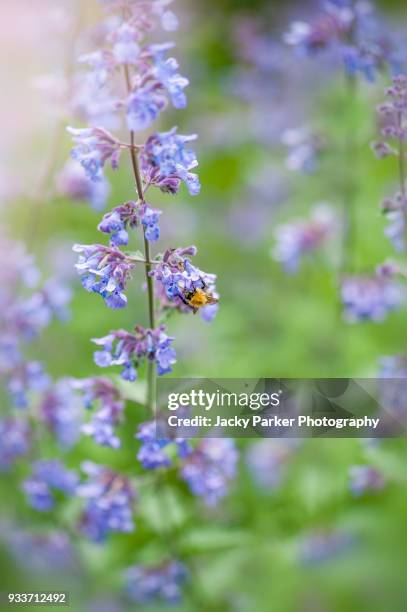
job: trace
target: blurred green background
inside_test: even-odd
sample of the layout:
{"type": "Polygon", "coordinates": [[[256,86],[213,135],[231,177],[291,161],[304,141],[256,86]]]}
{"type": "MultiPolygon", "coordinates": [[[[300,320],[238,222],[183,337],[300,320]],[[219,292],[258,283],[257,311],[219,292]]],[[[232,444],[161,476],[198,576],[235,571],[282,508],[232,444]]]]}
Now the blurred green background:
{"type": "MultiPolygon", "coordinates": [[[[329,253],[304,262],[298,275],[288,276],[270,256],[275,225],[297,217],[306,217],[313,204],[323,201],[342,209],[349,182],[355,185],[357,236],[354,258],[354,271],[369,271],[394,253],[383,233],[385,223],[378,204],[396,185],[396,169],[392,161],[376,161],[369,146],[377,133],[375,106],[382,98],[387,79],[359,87],[355,101],[350,99],[342,74],[325,72],[322,83],[312,88],[319,75],[307,62],[307,77],[297,84],[289,71],[276,92],[261,80],[273,78],[273,71],[264,73],[242,57],[235,34],[242,19],[256,18],[265,34],[279,37],[298,8],[287,2],[197,0],[181,7],[181,28],[177,39],[182,67],[191,80],[187,111],[167,114],[162,129],[177,124],[181,133],[199,132],[197,148],[202,194],[191,199],[184,189],[177,198],[154,195],[152,203],[164,209],[161,250],[169,246],[196,244],[199,250],[196,262],[203,270],[216,273],[221,300],[219,314],[212,324],[205,324],[198,316],[172,317],[167,324],[175,338],[178,358],[175,377],[368,377],[377,375],[379,357],[404,352],[406,342],[407,308],[394,313],[383,323],[344,324],[338,299],[338,277],[329,253]],[[259,139],[253,132],[253,117],[269,128],[282,102],[281,90],[297,98],[286,127],[297,127],[304,122],[297,108],[325,135],[328,145],[316,175],[295,175],[285,168],[284,152],[277,139],[259,139]],[[249,97],[238,95],[235,83],[248,73],[261,79],[249,97]],[[355,141],[351,158],[347,153],[350,133],[355,141]]],[[[405,582],[407,529],[406,448],[405,440],[388,440],[376,445],[353,440],[313,440],[304,442],[289,462],[285,479],[275,491],[266,492],[255,485],[243,460],[249,443],[242,444],[242,467],[230,496],[213,515],[204,510],[179,485],[169,488],[174,476],[156,490],[142,491],[136,532],[130,536],[115,536],[104,549],[80,541],[82,564],[70,575],[50,579],[18,571],[4,552],[2,571],[6,588],[70,589],[73,610],[87,610],[90,599],[100,600],[95,609],[115,611],[109,597],[117,588],[119,569],[133,562],[156,557],[173,545],[193,569],[182,610],[244,610],[288,612],[399,611],[407,609],[405,582]],[[322,563],[305,565],[298,560],[298,542],[314,530],[342,531],[354,537],[352,546],[322,563]],[[354,500],[348,489],[347,473],[350,465],[366,463],[381,470],[389,482],[383,492],[354,500]]],[[[141,269],[128,291],[129,305],[125,311],[108,311],[99,297],[83,292],[75,275],[71,321],[66,325],[54,324],[31,349],[55,377],[96,375],[90,338],[104,336],[109,330],[147,322],[141,269]]],[[[72,244],[102,241],[95,230],[100,216],[84,204],[73,203],[56,196],[49,200],[30,198],[30,184],[3,214],[12,234],[27,241],[46,274],[69,259],[72,244]]],[[[84,442],[66,458],[72,466],[87,457],[136,474],[134,432],[136,423],[145,418],[141,408],[129,403],[123,434],[127,442],[120,452],[99,449],[90,442],[84,442]]],[[[17,514],[28,526],[47,523],[27,510],[13,480],[5,478],[0,486],[4,515],[17,514]]],[[[108,209],[133,196],[130,172],[125,165],[111,176],[113,187],[108,209]]],[[[407,30],[407,11],[401,2],[381,2],[386,15],[407,30]]],[[[49,144],[39,136],[23,148],[35,161],[47,159],[49,144]]],[[[56,169],[60,168],[69,153],[68,137],[61,136],[56,169]]],[[[87,0],[87,19],[92,19],[92,2],[87,0]]],[[[69,507],[65,518],[68,524],[75,511],[69,507]]]]}

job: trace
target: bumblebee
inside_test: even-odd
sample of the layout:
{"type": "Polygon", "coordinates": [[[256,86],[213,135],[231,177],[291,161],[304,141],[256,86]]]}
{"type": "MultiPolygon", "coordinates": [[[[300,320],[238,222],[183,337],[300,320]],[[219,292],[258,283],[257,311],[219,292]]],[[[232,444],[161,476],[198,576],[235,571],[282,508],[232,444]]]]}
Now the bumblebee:
{"type": "Polygon", "coordinates": [[[202,288],[195,287],[191,290],[183,293],[180,296],[182,300],[188,307],[192,309],[193,313],[196,314],[200,308],[212,304],[216,304],[219,300],[212,295],[207,289],[205,283],[202,288]]]}

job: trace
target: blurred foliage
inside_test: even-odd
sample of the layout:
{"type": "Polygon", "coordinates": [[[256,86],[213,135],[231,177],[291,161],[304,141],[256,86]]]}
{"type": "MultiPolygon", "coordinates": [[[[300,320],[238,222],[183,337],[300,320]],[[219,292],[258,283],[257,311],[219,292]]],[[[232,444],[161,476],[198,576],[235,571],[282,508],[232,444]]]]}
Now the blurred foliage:
{"type": "MultiPolygon", "coordinates": [[[[70,589],[73,610],[86,609],[81,601],[106,597],[117,588],[123,566],[174,552],[187,561],[192,573],[181,610],[308,612],[393,612],[407,609],[405,577],[407,527],[406,450],[405,440],[385,440],[375,447],[356,440],[306,440],[292,461],[282,485],[271,494],[256,488],[242,461],[241,473],[230,495],[217,513],[206,511],[179,485],[173,487],[174,473],[158,486],[142,482],[135,534],[113,537],[105,548],[79,541],[83,563],[71,577],[39,577],[29,572],[21,574],[5,554],[0,559],[3,584],[10,590],[70,589]],[[356,537],[351,549],[319,565],[304,566],[297,558],[298,537],[320,528],[345,530],[356,537]],[[348,490],[347,475],[350,464],[369,463],[383,471],[389,482],[382,494],[353,499],[348,490]]],[[[340,79],[323,90],[313,108],[314,118],[328,138],[329,148],[317,175],[309,177],[287,175],[291,196],[280,206],[271,205],[262,238],[251,242],[231,230],[230,214],[238,202],[250,209],[254,203],[249,181],[260,166],[285,172],[281,154],[251,140],[236,142],[232,136],[212,145],[208,134],[198,149],[203,195],[192,201],[184,190],[179,198],[154,196],[154,204],[162,204],[172,237],[163,232],[162,250],[181,241],[198,245],[197,265],[218,275],[221,306],[217,319],[209,326],[195,316],[170,318],[169,330],[176,338],[178,360],[175,377],[317,377],[375,376],[379,356],[403,352],[406,343],[407,309],[391,315],[384,324],[347,325],[342,321],[333,267],[321,258],[303,263],[299,276],[288,276],[270,257],[274,224],[305,214],[316,201],[328,201],[342,207],[346,180],[356,180],[355,201],[358,230],[354,260],[356,270],[368,270],[394,254],[383,234],[384,221],[379,212],[379,201],[396,181],[392,161],[377,162],[368,147],[376,132],[374,107],[381,98],[385,81],[361,88],[352,104],[340,79]],[[353,159],[345,156],[347,138],[356,130],[357,142],[353,159]]],[[[236,61],[231,30],[234,16],[241,10],[258,15],[281,8],[264,0],[206,0],[201,7],[197,4],[189,32],[183,36],[182,46],[193,85],[189,110],[174,117],[183,133],[206,125],[209,134],[217,134],[211,121],[245,107],[224,85],[236,61]]],[[[126,311],[110,312],[99,297],[83,292],[76,277],[71,320],[68,325],[55,324],[33,348],[33,355],[46,362],[53,376],[87,376],[97,374],[90,338],[103,336],[111,329],[146,322],[146,308],[140,293],[143,277],[137,273],[126,311]]],[[[9,209],[8,221],[14,235],[26,239],[38,255],[44,274],[53,267],[48,245],[63,245],[68,254],[72,244],[98,241],[96,226],[100,216],[83,205],[53,197],[51,202],[22,200],[9,209]]],[[[121,434],[125,442],[121,451],[102,450],[89,441],[82,441],[78,449],[67,456],[67,464],[74,467],[84,457],[108,464],[137,477],[143,474],[135,459],[136,447],[133,436],[137,423],[146,418],[143,407],[129,401],[121,434]]],[[[2,509],[28,526],[57,524],[57,514],[48,519],[28,511],[15,483],[21,472],[1,480],[2,509]]],[[[114,176],[110,207],[132,196],[131,176],[124,167],[114,176]]],[[[52,457],[54,450],[49,440],[44,440],[45,453],[52,457]]],[[[67,508],[66,522],[77,508],[67,508]]],[[[385,1],[384,7],[401,3],[385,1]]]]}

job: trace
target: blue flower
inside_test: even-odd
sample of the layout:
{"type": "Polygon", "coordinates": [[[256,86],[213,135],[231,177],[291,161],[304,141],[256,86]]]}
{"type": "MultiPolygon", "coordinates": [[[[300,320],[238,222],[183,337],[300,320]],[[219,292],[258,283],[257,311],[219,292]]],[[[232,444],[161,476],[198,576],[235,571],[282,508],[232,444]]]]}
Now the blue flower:
{"type": "MultiPolygon", "coordinates": [[[[190,172],[191,169],[195,168],[198,164],[196,156],[193,150],[185,147],[186,143],[196,139],[196,135],[183,136],[177,134],[177,127],[167,132],[156,133],[149,137],[141,154],[141,160],[143,171],[148,181],[160,187],[163,186],[164,191],[168,190],[168,179],[176,180],[185,182],[191,195],[197,195],[200,191],[200,185],[199,180],[196,174],[190,172]]],[[[170,191],[173,192],[177,190],[177,184],[173,182],[170,191]]]]}
{"type": "Polygon", "coordinates": [[[108,378],[99,377],[82,380],[76,380],[72,382],[73,387],[81,392],[85,408],[90,409],[96,404],[98,408],[92,415],[91,420],[83,425],[81,429],[83,433],[92,437],[97,444],[113,448],[119,448],[121,444],[119,439],[115,432],[115,428],[119,423],[122,417],[124,407],[124,403],[117,388],[108,378]]]}
{"type": "Polygon", "coordinates": [[[57,460],[50,460],[48,461],[39,461],[34,464],[33,469],[32,476],[24,481],[23,485],[23,489],[28,498],[29,504],[35,509],[39,511],[50,511],[54,506],[54,502],[53,489],[63,492],[68,495],[74,495],[78,484],[78,475],[73,471],[67,470],[63,464],[57,460]]]}
{"type": "Polygon", "coordinates": [[[74,159],[80,162],[89,178],[94,181],[99,181],[103,179],[103,168],[107,160],[109,160],[113,169],[118,167],[121,150],[119,141],[109,132],[102,127],[79,129],[75,129],[68,126],[67,130],[72,136],[76,146],[72,149],[71,154],[74,159]]]}
{"type": "Polygon", "coordinates": [[[73,250],[80,254],[76,268],[81,277],[82,285],[87,291],[98,293],[102,297],[109,308],[116,309],[125,307],[127,304],[127,298],[124,292],[126,288],[128,278],[135,264],[118,249],[95,244],[97,245],[74,245],[73,250]]]}
{"type": "Polygon", "coordinates": [[[127,478],[104,467],[88,461],[82,464],[82,470],[88,476],[88,481],[78,487],[78,495],[88,501],[81,519],[81,527],[86,536],[96,542],[103,542],[110,532],[119,532],[128,533],[134,531],[133,512],[133,504],[135,497],[135,492],[127,478]]]}
{"type": "Polygon", "coordinates": [[[172,366],[176,361],[176,354],[170,345],[175,340],[164,333],[165,326],[161,326],[153,330],[137,326],[134,334],[122,330],[118,330],[101,339],[93,339],[93,342],[103,348],[94,354],[95,363],[100,367],[107,367],[117,365],[122,366],[121,377],[127,380],[135,380],[137,376],[137,369],[143,360],[156,361],[157,374],[161,375],[172,371],[172,366]]]}
{"type": "Polygon", "coordinates": [[[162,214],[162,211],[146,206],[143,211],[141,218],[142,223],[144,227],[145,235],[146,239],[152,242],[158,241],[160,237],[160,231],[158,223],[160,215],[162,214]]]}
{"type": "Polygon", "coordinates": [[[160,112],[165,108],[167,101],[164,95],[158,90],[156,84],[134,90],[130,95],[127,102],[127,109],[126,114],[128,129],[134,132],[144,130],[150,127],[157,118],[160,112]]]}
{"type": "Polygon", "coordinates": [[[233,440],[220,438],[208,438],[200,441],[197,447],[188,455],[183,464],[181,471],[181,475],[188,485],[193,494],[203,498],[203,499],[208,506],[216,506],[220,499],[226,495],[228,491],[228,483],[235,477],[238,459],[238,454],[233,440]]]}
{"type": "Polygon", "coordinates": [[[31,443],[30,440],[30,428],[25,420],[10,418],[0,419],[0,471],[8,471],[17,459],[24,456],[29,452],[31,443]]]}
{"type": "Polygon", "coordinates": [[[177,561],[172,561],[156,566],[149,566],[135,565],[127,569],[126,574],[126,589],[128,594],[131,599],[139,604],[148,603],[155,600],[161,600],[169,605],[179,603],[181,598],[181,586],[187,578],[187,571],[184,565],[177,561]]]}
{"type": "Polygon", "coordinates": [[[349,471],[350,483],[350,489],[353,495],[358,497],[369,491],[379,491],[383,489],[385,485],[385,481],[381,473],[373,467],[365,465],[355,465],[350,467],[349,471]]]}

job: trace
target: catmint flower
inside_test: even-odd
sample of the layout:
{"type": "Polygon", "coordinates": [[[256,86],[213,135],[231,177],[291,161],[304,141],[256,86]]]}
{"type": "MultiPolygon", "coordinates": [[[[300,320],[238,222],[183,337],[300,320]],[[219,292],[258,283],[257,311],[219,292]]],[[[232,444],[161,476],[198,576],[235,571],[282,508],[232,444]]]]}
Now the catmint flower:
{"type": "Polygon", "coordinates": [[[62,531],[52,531],[45,533],[36,533],[11,527],[6,530],[5,539],[11,553],[18,563],[26,568],[31,573],[36,573],[40,572],[45,573],[66,572],[77,567],[78,561],[68,535],[62,531]]]}
{"type": "Polygon", "coordinates": [[[54,501],[53,490],[59,491],[71,496],[75,494],[78,481],[78,476],[74,471],[68,470],[59,460],[50,460],[48,461],[39,461],[34,464],[31,477],[25,480],[23,484],[23,489],[28,499],[30,506],[39,511],[49,511],[54,507],[55,499],[54,501]]]}
{"type": "Polygon", "coordinates": [[[200,310],[203,317],[211,320],[217,311],[208,312],[210,306],[215,306],[218,299],[215,285],[216,275],[206,273],[192,265],[188,256],[194,256],[198,250],[193,246],[183,248],[169,249],[165,252],[162,259],[151,273],[157,283],[156,293],[161,294],[163,308],[176,308],[184,312],[200,310]],[[197,296],[201,299],[195,302],[190,296],[197,296]]]}
{"type": "Polygon", "coordinates": [[[175,58],[164,59],[162,52],[156,55],[153,73],[156,78],[169,93],[173,106],[178,109],[186,108],[187,104],[187,99],[183,90],[188,86],[189,82],[187,78],[183,77],[177,72],[179,65],[175,58]]]}
{"type": "Polygon", "coordinates": [[[113,44],[113,57],[118,64],[136,64],[139,58],[140,52],[140,47],[138,43],[139,37],[138,31],[128,23],[125,22],[120,25],[120,27],[111,33],[110,40],[113,44]]]}
{"type": "Polygon", "coordinates": [[[185,458],[181,471],[182,478],[186,481],[192,493],[197,496],[202,497],[205,503],[209,506],[216,506],[220,500],[227,494],[229,482],[236,476],[236,471],[238,459],[238,454],[233,440],[220,438],[214,439],[207,438],[200,441],[197,447],[185,458]]]}
{"type": "Polygon", "coordinates": [[[111,245],[116,246],[127,245],[129,239],[128,230],[136,228],[140,223],[144,226],[146,239],[150,241],[158,241],[160,234],[158,223],[161,210],[151,208],[148,204],[131,201],[115,208],[104,216],[98,227],[99,231],[110,234],[110,241],[111,245]]]}
{"type": "Polygon", "coordinates": [[[288,439],[265,439],[258,442],[255,442],[249,447],[246,458],[247,464],[252,475],[257,485],[263,489],[271,491],[279,487],[284,476],[287,465],[298,445],[296,440],[288,439]]]}
{"type": "Polygon", "coordinates": [[[122,366],[121,377],[126,380],[134,381],[137,377],[137,369],[143,360],[155,361],[158,375],[162,375],[172,371],[172,366],[176,361],[176,355],[172,345],[173,339],[165,334],[165,325],[153,330],[137,326],[134,334],[121,330],[116,331],[103,338],[92,340],[103,349],[94,353],[95,363],[100,367],[105,367],[117,365],[122,366]]]}
{"type": "Polygon", "coordinates": [[[72,150],[72,157],[80,162],[89,178],[94,181],[101,180],[103,176],[102,171],[107,160],[109,160],[113,169],[118,168],[121,150],[119,141],[109,132],[101,127],[78,129],[68,127],[67,130],[71,134],[76,145],[72,150]]]}
{"type": "Polygon", "coordinates": [[[115,429],[121,420],[124,408],[124,402],[118,390],[109,378],[96,377],[83,380],[76,380],[72,382],[73,388],[80,391],[84,405],[87,410],[97,407],[97,410],[93,413],[90,421],[82,426],[81,430],[84,434],[92,437],[97,444],[113,448],[119,448],[121,444],[120,440],[115,433],[115,429]]]}
{"type": "Polygon", "coordinates": [[[324,147],[324,142],[318,135],[314,134],[306,127],[301,128],[285,130],[282,135],[281,139],[282,143],[286,146],[289,152],[286,161],[286,165],[289,170],[302,172],[310,174],[314,173],[318,168],[318,159],[320,154],[324,147]]]}
{"type": "Polygon", "coordinates": [[[13,465],[16,460],[28,454],[31,444],[31,439],[30,428],[25,420],[13,418],[2,418],[0,421],[0,471],[8,471],[13,465]]]}
{"type": "Polygon", "coordinates": [[[349,483],[350,489],[353,495],[358,497],[369,491],[381,491],[386,484],[382,475],[379,471],[372,467],[364,465],[355,465],[350,467],[349,471],[350,485],[349,483]]]}
{"type": "Polygon", "coordinates": [[[154,123],[160,113],[167,106],[167,99],[162,93],[160,83],[153,83],[137,89],[130,95],[127,104],[127,109],[126,113],[127,125],[130,130],[135,132],[147,129],[154,123]]]}
{"type": "Polygon", "coordinates": [[[324,530],[319,530],[312,533],[301,539],[299,543],[299,560],[306,565],[323,563],[344,553],[354,544],[354,537],[350,534],[344,531],[324,530]]]}
{"type": "Polygon", "coordinates": [[[144,206],[141,218],[141,220],[145,230],[145,235],[146,239],[152,242],[158,241],[160,237],[160,229],[158,224],[160,215],[162,214],[162,211],[152,208],[148,206],[144,206]]]}
{"type": "Polygon", "coordinates": [[[7,390],[11,398],[14,405],[19,408],[25,408],[28,404],[27,394],[32,391],[40,392],[46,389],[50,383],[50,378],[44,370],[43,365],[38,362],[27,362],[20,364],[14,368],[10,377],[7,382],[7,390]]]}
{"type": "Polygon", "coordinates": [[[88,478],[87,482],[78,486],[77,494],[88,501],[80,523],[81,528],[87,537],[96,542],[104,542],[109,532],[121,532],[128,533],[134,531],[134,525],[132,516],[135,493],[127,478],[104,467],[88,461],[82,464],[82,469],[88,478]]]}
{"type": "Polygon", "coordinates": [[[43,394],[40,404],[40,414],[42,419],[50,430],[55,436],[59,444],[64,448],[69,448],[75,444],[79,438],[82,418],[82,411],[77,397],[72,388],[72,384],[69,380],[61,379],[54,384],[43,394]]]}
{"type": "Polygon", "coordinates": [[[309,23],[300,21],[294,22],[284,37],[286,43],[296,49],[301,56],[313,56],[328,50],[333,50],[341,61],[346,72],[353,77],[360,74],[368,81],[374,81],[378,70],[387,66],[393,71],[399,68],[400,61],[393,38],[384,31],[379,20],[375,18],[372,7],[369,2],[353,2],[345,0],[340,2],[331,0],[323,3],[320,14],[309,23]]]}
{"type": "Polygon", "coordinates": [[[135,264],[124,254],[119,249],[96,244],[97,245],[74,245],[73,250],[80,254],[76,268],[81,277],[82,285],[87,291],[98,293],[104,300],[106,305],[110,308],[116,309],[125,307],[127,304],[127,298],[124,293],[129,275],[135,264]]]}
{"type": "Polygon", "coordinates": [[[185,458],[191,452],[191,448],[187,440],[180,438],[168,439],[170,438],[157,438],[157,424],[154,420],[140,425],[137,433],[135,437],[142,442],[137,457],[145,469],[155,469],[163,467],[167,467],[171,465],[171,459],[167,452],[169,445],[175,444],[178,457],[185,458]]]}
{"type": "Polygon", "coordinates": [[[379,385],[381,404],[385,412],[396,418],[398,422],[404,425],[407,421],[407,413],[405,401],[407,378],[407,356],[403,354],[390,356],[381,358],[380,363],[379,378],[381,379],[379,385]]]}
{"type": "Polygon", "coordinates": [[[88,177],[80,163],[74,160],[68,160],[57,177],[56,182],[57,191],[61,196],[66,197],[74,201],[88,201],[93,209],[97,211],[103,210],[106,206],[106,203],[110,193],[110,186],[107,180],[103,177],[97,181],[93,181],[88,177]]]}
{"type": "Polygon", "coordinates": [[[169,605],[173,605],[179,603],[181,598],[181,587],[187,577],[187,571],[184,565],[177,561],[170,561],[157,566],[149,566],[135,565],[128,568],[125,573],[126,587],[126,591],[130,599],[140,604],[145,604],[159,599],[169,605]]]}
{"type": "Polygon", "coordinates": [[[344,307],[344,317],[346,321],[351,323],[368,320],[379,322],[383,321],[390,312],[400,307],[405,298],[405,294],[400,284],[394,278],[395,272],[391,270],[387,271],[379,267],[374,275],[366,276],[350,276],[343,278],[341,286],[341,296],[344,307]]]}
{"type": "Polygon", "coordinates": [[[285,224],[277,227],[275,231],[276,243],[271,254],[277,261],[281,262],[288,273],[296,273],[299,268],[301,259],[303,256],[314,252],[329,241],[333,236],[338,227],[338,221],[337,217],[332,209],[324,205],[320,205],[313,209],[309,220],[300,220],[285,224]]]}
{"type": "Polygon", "coordinates": [[[191,195],[198,195],[200,191],[200,184],[197,175],[189,172],[198,165],[195,153],[192,149],[185,148],[186,143],[196,139],[196,135],[183,136],[177,134],[177,128],[174,128],[168,132],[160,133],[156,133],[149,137],[142,151],[140,156],[142,168],[146,181],[159,187],[164,191],[175,193],[178,191],[180,182],[184,181],[191,195]]]}

